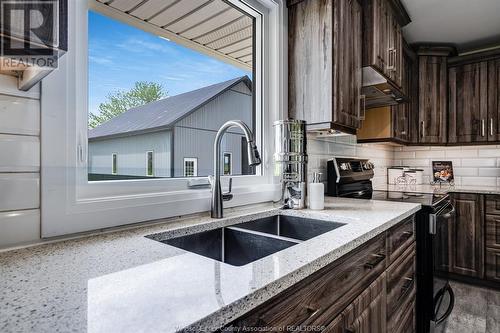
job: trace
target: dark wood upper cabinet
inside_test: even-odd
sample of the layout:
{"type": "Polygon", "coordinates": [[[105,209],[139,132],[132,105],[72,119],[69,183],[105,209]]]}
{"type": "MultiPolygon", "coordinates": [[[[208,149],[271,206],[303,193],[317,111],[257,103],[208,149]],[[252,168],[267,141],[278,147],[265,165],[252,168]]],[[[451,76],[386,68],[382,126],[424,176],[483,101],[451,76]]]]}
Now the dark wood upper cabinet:
{"type": "Polygon", "coordinates": [[[401,87],[402,83],[403,59],[403,39],[401,29],[401,25],[398,20],[396,12],[393,8],[392,2],[387,0],[362,0],[363,10],[363,66],[370,66],[376,69],[380,73],[392,81],[396,86],[401,87]]]}
{"type": "Polygon", "coordinates": [[[493,142],[500,142],[500,60],[493,60],[488,62],[488,107],[488,141],[493,142]]]}
{"type": "Polygon", "coordinates": [[[448,143],[474,143],[483,142],[488,140],[488,126],[490,126],[488,116],[488,62],[480,62],[456,67],[450,67],[448,74],[449,78],[448,83],[449,95],[449,110],[448,115],[449,119],[448,138],[448,143]]]}
{"type": "Polygon", "coordinates": [[[289,52],[289,117],[307,121],[309,129],[337,129],[350,133],[355,133],[356,129],[360,127],[361,113],[361,67],[362,45],[362,10],[357,0],[305,0],[289,6],[288,10],[289,52]]]}
{"type": "Polygon", "coordinates": [[[447,62],[446,56],[419,55],[419,99],[418,122],[418,144],[445,144],[447,141],[447,62]]]}

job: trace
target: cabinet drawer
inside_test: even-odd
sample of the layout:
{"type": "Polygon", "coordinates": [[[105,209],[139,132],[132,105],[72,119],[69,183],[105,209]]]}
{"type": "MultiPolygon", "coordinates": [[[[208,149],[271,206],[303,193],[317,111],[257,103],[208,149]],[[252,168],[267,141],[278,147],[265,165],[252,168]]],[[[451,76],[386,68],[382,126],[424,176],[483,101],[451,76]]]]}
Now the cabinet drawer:
{"type": "Polygon", "coordinates": [[[234,323],[233,326],[252,328],[309,325],[316,322],[327,312],[330,321],[337,315],[358,295],[370,285],[385,269],[385,233],[384,233],[326,267],[315,273],[311,276],[298,283],[234,323]]]}
{"type": "Polygon", "coordinates": [[[486,195],[486,204],[485,202],[486,210],[486,214],[489,214],[500,215],[500,196],[498,195],[486,195]]]}
{"type": "Polygon", "coordinates": [[[486,251],[486,256],[485,260],[486,264],[485,273],[487,281],[488,280],[499,282],[500,282],[500,250],[496,249],[487,248],[486,251]]]}
{"type": "Polygon", "coordinates": [[[397,327],[393,330],[389,332],[393,333],[411,333],[415,332],[416,328],[416,314],[415,303],[413,300],[406,309],[402,317],[401,316],[401,321],[397,327]]]}
{"type": "Polygon", "coordinates": [[[486,215],[486,246],[500,249],[500,216],[494,215],[486,215]]]}
{"type": "Polygon", "coordinates": [[[415,239],[414,224],[414,216],[411,216],[396,226],[390,229],[388,232],[387,253],[388,255],[389,264],[393,262],[397,258],[407,249],[409,245],[413,243],[415,239]]]}
{"type": "Polygon", "coordinates": [[[397,310],[401,308],[409,296],[415,288],[416,274],[415,244],[411,244],[413,245],[393,264],[387,269],[387,314],[388,318],[391,318],[397,310]]]}

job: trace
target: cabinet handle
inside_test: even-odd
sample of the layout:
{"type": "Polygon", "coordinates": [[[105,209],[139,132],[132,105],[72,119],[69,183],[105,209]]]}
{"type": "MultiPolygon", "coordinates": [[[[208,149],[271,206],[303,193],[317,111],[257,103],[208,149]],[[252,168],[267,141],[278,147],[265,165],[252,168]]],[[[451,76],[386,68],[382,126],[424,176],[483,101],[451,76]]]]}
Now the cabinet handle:
{"type": "Polygon", "coordinates": [[[490,136],[493,136],[494,135],[493,130],[493,118],[490,118],[490,136]]]}
{"type": "Polygon", "coordinates": [[[413,284],[414,280],[413,276],[412,278],[405,277],[404,279],[405,281],[401,289],[403,293],[406,293],[407,290],[411,289],[411,288],[413,284]]]}
{"type": "Polygon", "coordinates": [[[386,257],[385,254],[374,254],[376,255],[372,255],[376,258],[371,262],[367,263],[365,263],[364,267],[367,269],[371,269],[375,268],[378,264],[385,260],[386,257]]]}
{"type": "Polygon", "coordinates": [[[393,71],[395,68],[394,64],[394,60],[395,48],[389,48],[388,51],[388,63],[387,70],[393,71]]]}
{"type": "Polygon", "coordinates": [[[406,238],[409,238],[413,236],[413,231],[406,231],[401,234],[406,238]]]}
{"type": "Polygon", "coordinates": [[[425,121],[423,121],[421,122],[422,126],[421,137],[424,138],[425,136],[425,121]]]}
{"type": "Polygon", "coordinates": [[[485,119],[482,119],[481,122],[481,134],[484,138],[485,134],[485,119]]]}

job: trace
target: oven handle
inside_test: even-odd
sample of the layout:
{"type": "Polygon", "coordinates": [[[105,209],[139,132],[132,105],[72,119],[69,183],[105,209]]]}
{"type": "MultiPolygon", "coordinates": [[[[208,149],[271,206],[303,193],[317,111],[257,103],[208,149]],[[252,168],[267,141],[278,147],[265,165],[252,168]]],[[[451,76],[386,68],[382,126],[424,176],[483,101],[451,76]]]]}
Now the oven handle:
{"type": "Polygon", "coordinates": [[[363,190],[359,191],[354,191],[346,193],[340,194],[339,197],[357,198],[361,197],[366,194],[372,192],[369,190],[363,190]]]}
{"type": "Polygon", "coordinates": [[[438,211],[437,217],[441,218],[448,219],[454,216],[455,216],[456,210],[454,205],[450,202],[444,209],[439,212],[438,211]],[[448,208],[449,206],[450,208],[448,211],[444,212],[445,209],[448,208]]]}
{"type": "Polygon", "coordinates": [[[448,307],[446,311],[441,317],[437,318],[434,319],[435,324],[438,325],[446,319],[451,313],[454,307],[455,297],[453,290],[449,284],[448,284],[440,290],[436,295],[434,299],[434,306],[438,300],[440,302],[439,303],[436,309],[436,305],[434,308],[435,314],[433,315],[437,315],[437,310],[440,306],[443,298],[446,292],[449,294],[450,299],[448,307]]]}

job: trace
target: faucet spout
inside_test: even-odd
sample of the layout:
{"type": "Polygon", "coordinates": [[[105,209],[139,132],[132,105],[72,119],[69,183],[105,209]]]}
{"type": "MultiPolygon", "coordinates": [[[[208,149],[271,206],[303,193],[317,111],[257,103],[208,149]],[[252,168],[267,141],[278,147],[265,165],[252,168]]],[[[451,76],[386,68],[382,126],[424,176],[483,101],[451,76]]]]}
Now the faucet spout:
{"type": "Polygon", "coordinates": [[[230,120],[223,124],[217,132],[214,144],[214,176],[211,185],[212,194],[211,201],[211,218],[223,218],[223,203],[224,199],[230,200],[233,196],[223,196],[220,179],[221,173],[220,159],[222,138],[229,128],[234,127],[239,127],[243,132],[247,140],[248,160],[248,164],[251,166],[259,165],[261,161],[260,155],[257,147],[255,143],[253,135],[249,127],[241,120],[230,120]]]}

